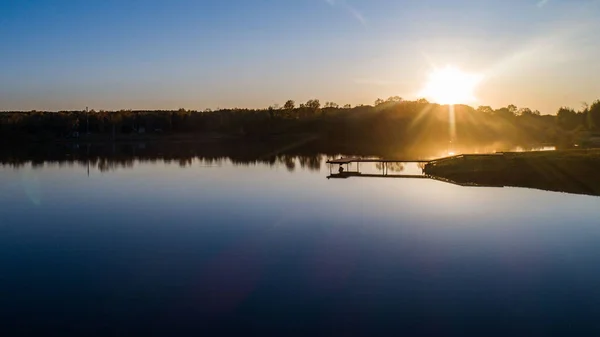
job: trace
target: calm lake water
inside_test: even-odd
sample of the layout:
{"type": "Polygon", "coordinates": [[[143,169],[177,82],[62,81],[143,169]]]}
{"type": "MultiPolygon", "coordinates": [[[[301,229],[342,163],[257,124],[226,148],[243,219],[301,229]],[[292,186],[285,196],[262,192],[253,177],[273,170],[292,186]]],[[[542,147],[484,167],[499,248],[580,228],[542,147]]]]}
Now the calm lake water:
{"type": "MultiPolygon", "coordinates": [[[[202,160],[129,162],[126,166],[94,163],[90,168],[80,164],[1,165],[0,169],[0,336],[40,335],[83,336],[185,336],[223,333],[315,336],[320,335],[497,336],[592,336],[600,333],[600,198],[517,188],[463,187],[428,179],[365,178],[327,179],[326,156],[309,159],[288,158],[267,164],[237,165],[225,160],[207,162],[202,160]]],[[[402,173],[419,173],[418,167],[407,165],[402,173]]],[[[378,167],[365,165],[363,171],[377,173],[378,167]]]]}

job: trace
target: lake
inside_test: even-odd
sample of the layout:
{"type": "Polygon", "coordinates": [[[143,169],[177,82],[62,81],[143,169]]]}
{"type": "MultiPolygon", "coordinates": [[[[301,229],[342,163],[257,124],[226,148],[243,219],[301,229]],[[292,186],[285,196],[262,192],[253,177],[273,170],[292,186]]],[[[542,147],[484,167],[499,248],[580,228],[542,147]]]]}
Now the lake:
{"type": "MultiPolygon", "coordinates": [[[[354,177],[330,180],[325,155],[243,161],[220,158],[206,160],[195,157],[178,160],[95,160],[90,164],[80,160],[22,162],[0,166],[0,335],[5,336],[40,335],[81,336],[175,336],[237,334],[318,336],[381,335],[434,336],[506,336],[597,335],[600,331],[600,197],[518,188],[464,187],[430,179],[397,179],[354,177]]],[[[415,164],[396,169],[404,174],[421,174],[415,164]]],[[[361,171],[377,174],[381,169],[374,164],[361,165],[361,171]]]]}

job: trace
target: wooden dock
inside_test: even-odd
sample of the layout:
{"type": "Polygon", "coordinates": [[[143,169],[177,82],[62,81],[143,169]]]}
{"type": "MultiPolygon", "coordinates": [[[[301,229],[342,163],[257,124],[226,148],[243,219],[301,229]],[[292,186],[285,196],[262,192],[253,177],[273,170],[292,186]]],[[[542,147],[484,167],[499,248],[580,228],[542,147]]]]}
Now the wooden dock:
{"type": "Polygon", "coordinates": [[[435,163],[442,162],[447,160],[463,158],[472,157],[491,157],[504,156],[505,152],[495,152],[497,153],[474,154],[462,154],[445,157],[434,159],[424,160],[426,159],[392,159],[372,158],[352,157],[348,157],[328,160],[326,163],[331,164],[346,165],[352,163],[435,163]]]}
{"type": "MultiPolygon", "coordinates": [[[[344,157],[337,159],[330,159],[325,163],[329,164],[330,178],[346,178],[352,176],[360,176],[364,177],[371,176],[390,176],[388,173],[388,164],[393,163],[415,163],[435,166],[444,162],[460,159],[465,159],[475,157],[502,157],[506,154],[503,152],[496,152],[498,153],[478,154],[462,154],[428,160],[420,159],[391,159],[373,158],[351,157],[344,157]],[[382,164],[382,175],[365,175],[360,172],[360,163],[375,163],[382,164]],[[332,167],[334,165],[339,165],[339,174],[333,176],[332,167]],[[356,163],[356,171],[350,171],[350,164],[356,163]],[[343,165],[346,165],[346,170],[343,169],[343,165]]],[[[405,176],[399,175],[398,178],[403,178],[414,177],[416,176],[405,176]]]]}
{"type": "Polygon", "coordinates": [[[352,177],[373,178],[395,178],[404,179],[408,178],[421,179],[428,179],[429,177],[422,175],[391,175],[387,174],[383,175],[377,174],[365,174],[358,172],[341,172],[343,173],[331,174],[326,179],[347,179],[352,177]]]}
{"type": "Polygon", "coordinates": [[[411,175],[403,174],[389,174],[387,166],[388,163],[415,163],[431,165],[441,164],[448,161],[459,160],[465,160],[474,157],[504,157],[504,152],[497,153],[481,154],[462,154],[430,160],[420,160],[384,159],[370,158],[350,157],[328,160],[330,174],[327,179],[366,178],[388,178],[411,179],[428,179],[435,180],[460,186],[477,187],[504,187],[500,184],[490,185],[481,185],[474,183],[463,183],[444,178],[424,173],[411,175]],[[381,168],[381,174],[367,174],[360,172],[360,163],[376,163],[383,164],[381,168]],[[338,173],[332,173],[332,165],[339,165],[340,169],[338,173]],[[356,163],[356,171],[349,171],[350,163],[356,163]],[[345,164],[348,170],[342,169],[345,164]]]}
{"type": "Polygon", "coordinates": [[[352,157],[347,158],[334,159],[326,161],[329,164],[333,164],[346,165],[352,163],[428,163],[432,160],[425,160],[421,159],[413,160],[386,159],[368,158],[352,157]]]}
{"type": "Polygon", "coordinates": [[[348,178],[352,176],[359,177],[379,177],[383,176],[401,178],[417,178],[421,176],[409,175],[411,176],[401,175],[394,176],[388,174],[388,164],[395,163],[416,163],[425,164],[430,162],[430,160],[416,159],[417,160],[399,159],[387,159],[373,158],[351,157],[345,157],[337,159],[331,159],[326,162],[329,166],[330,176],[327,178],[348,178]],[[362,174],[360,171],[360,163],[373,163],[382,164],[382,175],[362,174]],[[332,165],[339,165],[339,174],[334,175],[332,171],[332,165]],[[356,171],[350,171],[350,164],[356,164],[356,171]],[[346,165],[346,170],[343,169],[343,165],[346,165]]]}

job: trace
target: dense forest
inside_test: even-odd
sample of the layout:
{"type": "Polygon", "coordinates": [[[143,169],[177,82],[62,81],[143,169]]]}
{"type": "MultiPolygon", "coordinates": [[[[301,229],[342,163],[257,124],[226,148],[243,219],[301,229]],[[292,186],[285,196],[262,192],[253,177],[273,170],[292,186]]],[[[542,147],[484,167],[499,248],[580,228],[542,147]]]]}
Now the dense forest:
{"type": "Polygon", "coordinates": [[[376,149],[380,152],[398,148],[413,149],[448,143],[471,144],[490,144],[500,142],[512,144],[550,143],[555,144],[583,144],[591,140],[596,132],[600,132],[600,100],[577,111],[570,108],[560,108],[556,115],[542,115],[537,111],[512,105],[497,109],[486,106],[475,108],[465,105],[448,106],[431,103],[425,100],[408,101],[395,96],[385,100],[379,99],[372,105],[342,106],[329,102],[322,105],[317,98],[298,105],[291,99],[282,106],[274,106],[264,109],[228,109],[197,111],[181,109],[174,111],[139,111],[131,110],[109,111],[59,111],[0,112],[0,138],[4,145],[30,141],[45,142],[77,140],[93,142],[97,141],[186,137],[190,140],[207,138],[218,139],[236,139],[268,141],[289,137],[314,141],[331,146],[356,148],[367,147],[376,149]]]}

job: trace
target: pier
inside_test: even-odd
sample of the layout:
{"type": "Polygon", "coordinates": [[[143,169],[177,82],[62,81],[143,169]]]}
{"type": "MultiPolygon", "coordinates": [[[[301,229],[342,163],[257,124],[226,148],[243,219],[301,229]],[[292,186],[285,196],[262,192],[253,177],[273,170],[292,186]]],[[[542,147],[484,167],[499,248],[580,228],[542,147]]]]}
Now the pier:
{"type": "Polygon", "coordinates": [[[434,159],[391,159],[373,158],[351,157],[344,157],[337,159],[331,159],[326,162],[329,166],[329,174],[328,179],[333,178],[338,178],[346,179],[352,177],[377,177],[400,178],[431,178],[429,174],[409,175],[390,175],[388,169],[388,164],[393,163],[411,163],[424,164],[425,167],[439,167],[438,164],[442,164],[458,162],[463,162],[470,159],[477,159],[482,158],[495,160],[492,162],[495,166],[498,162],[495,159],[504,159],[506,152],[496,152],[498,153],[478,154],[462,154],[434,159]],[[360,172],[360,163],[371,163],[382,164],[382,174],[364,174],[360,172]],[[333,165],[339,165],[338,173],[333,173],[333,165]],[[350,170],[352,164],[356,165],[356,171],[350,170]]]}
{"type": "Polygon", "coordinates": [[[345,158],[333,159],[326,161],[329,166],[330,176],[327,178],[344,178],[342,179],[353,177],[377,177],[400,178],[425,178],[424,175],[389,175],[387,164],[392,163],[417,163],[426,164],[431,162],[431,160],[415,159],[417,160],[397,159],[362,158],[360,157],[347,157],[345,158]],[[374,174],[364,174],[360,172],[360,163],[371,163],[382,164],[382,175],[374,174]],[[339,165],[339,173],[333,174],[332,166],[339,165]],[[351,164],[356,164],[356,171],[350,171],[351,164]],[[344,164],[346,168],[344,171],[344,164]]]}
{"type": "MultiPolygon", "coordinates": [[[[387,166],[388,163],[421,163],[425,164],[431,162],[431,160],[426,160],[420,159],[414,160],[392,159],[364,158],[358,157],[347,157],[343,158],[328,160],[326,164],[329,164],[330,174],[330,178],[332,174],[333,176],[332,167],[334,165],[340,165],[340,172],[339,172],[342,176],[331,177],[334,178],[342,178],[345,174],[346,178],[352,176],[360,176],[364,177],[368,176],[379,177],[379,175],[364,175],[360,173],[360,163],[377,163],[382,164],[383,170],[383,174],[381,174],[385,176],[394,177],[388,175],[387,166]],[[352,172],[350,170],[350,164],[356,163],[356,171],[352,172]],[[346,171],[344,175],[343,165],[346,165],[346,171]]],[[[403,178],[412,177],[420,177],[415,175],[406,175],[402,176],[397,176],[398,178],[405,177],[403,178]]]]}

